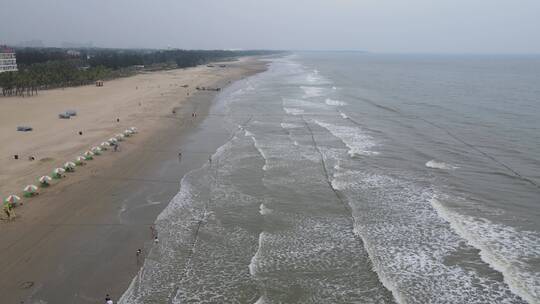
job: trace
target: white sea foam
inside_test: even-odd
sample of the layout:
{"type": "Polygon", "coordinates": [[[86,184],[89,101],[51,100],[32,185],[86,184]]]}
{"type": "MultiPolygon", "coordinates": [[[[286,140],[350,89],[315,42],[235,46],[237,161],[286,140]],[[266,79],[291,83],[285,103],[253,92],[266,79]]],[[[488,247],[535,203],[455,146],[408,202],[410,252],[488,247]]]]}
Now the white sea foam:
{"type": "Polygon", "coordinates": [[[249,266],[248,264],[249,271],[251,276],[254,277],[256,276],[258,261],[260,255],[260,251],[262,246],[264,235],[265,232],[261,232],[259,235],[258,243],[258,247],[256,252],[254,256],[252,257],[249,266]]]}
{"type": "Polygon", "coordinates": [[[285,129],[289,129],[302,128],[303,126],[298,124],[292,123],[281,123],[281,127],[285,129]]]}
{"type": "MultiPolygon", "coordinates": [[[[463,251],[472,252],[474,248],[465,244],[465,240],[452,229],[437,213],[429,201],[435,197],[433,190],[415,184],[413,179],[398,179],[390,176],[359,171],[342,169],[335,174],[332,185],[347,197],[353,212],[355,223],[355,232],[363,239],[366,250],[381,281],[393,294],[398,303],[524,303],[511,292],[507,285],[475,270],[455,263],[447,263],[447,259],[463,251]]],[[[470,264],[481,263],[479,258],[469,261],[470,264]]]]}
{"type": "Polygon", "coordinates": [[[295,115],[301,115],[305,113],[306,112],[302,109],[296,108],[291,108],[283,107],[284,111],[288,114],[295,115]]]}
{"type": "Polygon", "coordinates": [[[252,133],[251,133],[250,137],[252,138],[255,148],[257,149],[259,153],[263,158],[265,162],[265,163],[262,168],[262,170],[267,171],[268,169],[268,158],[261,146],[260,144],[252,133]]]}
{"type": "Polygon", "coordinates": [[[354,127],[344,126],[327,123],[318,120],[314,120],[317,124],[326,129],[333,135],[341,140],[349,149],[349,154],[352,158],[358,155],[375,155],[379,153],[370,149],[377,145],[374,139],[370,136],[365,133],[358,127],[354,127]]]}
{"type": "Polygon", "coordinates": [[[328,79],[327,79],[321,75],[320,74],[317,70],[313,70],[315,71],[305,74],[305,79],[307,83],[312,84],[325,84],[329,83],[328,79]]]}
{"type": "Polygon", "coordinates": [[[424,165],[427,167],[435,169],[450,170],[454,170],[459,168],[459,167],[449,164],[442,162],[441,162],[434,160],[430,160],[424,165]]]}
{"type": "Polygon", "coordinates": [[[300,87],[304,92],[303,98],[309,98],[321,96],[323,95],[325,89],[321,87],[309,86],[302,86],[300,87]]]}
{"type": "Polygon", "coordinates": [[[540,233],[529,231],[518,231],[511,227],[493,223],[489,220],[460,214],[448,208],[437,198],[432,198],[431,203],[440,216],[450,223],[453,229],[473,246],[479,249],[481,258],[492,267],[503,274],[505,282],[509,285],[513,292],[517,294],[530,303],[540,303],[540,276],[530,266],[530,261],[540,258],[540,233]]]}
{"type": "Polygon", "coordinates": [[[314,101],[305,100],[303,99],[298,99],[284,98],[282,99],[283,105],[284,107],[291,108],[296,108],[303,109],[309,111],[311,115],[312,114],[316,112],[322,112],[320,111],[326,112],[331,108],[326,104],[314,101]]]}
{"type": "Polygon", "coordinates": [[[269,301],[267,301],[265,296],[261,296],[254,304],[264,304],[268,302],[269,301]]]}
{"type": "Polygon", "coordinates": [[[262,215],[267,215],[272,213],[272,209],[267,208],[264,204],[261,204],[260,207],[259,213],[262,215]]]}
{"type": "Polygon", "coordinates": [[[347,103],[343,101],[335,100],[328,98],[327,98],[325,102],[327,105],[334,106],[343,106],[347,105],[347,103]]]}
{"type": "Polygon", "coordinates": [[[152,250],[149,254],[149,258],[145,259],[144,264],[118,302],[119,303],[144,303],[147,296],[156,293],[164,292],[169,293],[175,288],[163,283],[166,279],[179,279],[180,277],[175,259],[181,250],[179,249],[189,246],[191,237],[191,232],[196,222],[195,218],[200,218],[204,212],[203,205],[197,199],[198,191],[192,183],[194,175],[196,171],[193,171],[182,179],[180,191],[172,200],[169,204],[159,215],[156,221],[156,228],[159,230],[161,242],[154,246],[152,250]]]}

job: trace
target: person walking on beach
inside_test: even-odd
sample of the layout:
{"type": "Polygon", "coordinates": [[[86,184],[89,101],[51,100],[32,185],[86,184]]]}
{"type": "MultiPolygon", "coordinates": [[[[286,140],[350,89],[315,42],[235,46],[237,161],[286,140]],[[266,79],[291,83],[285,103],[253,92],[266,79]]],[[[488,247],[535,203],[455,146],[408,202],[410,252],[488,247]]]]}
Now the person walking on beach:
{"type": "Polygon", "coordinates": [[[178,155],[179,162],[181,162],[182,158],[182,152],[179,152],[178,155]]]}
{"type": "Polygon", "coordinates": [[[136,254],[136,261],[137,265],[140,265],[140,260],[142,255],[142,251],[141,249],[137,249],[136,254]]]}
{"type": "Polygon", "coordinates": [[[157,234],[154,238],[154,243],[157,244],[159,243],[159,238],[158,240],[157,234]]]}
{"type": "Polygon", "coordinates": [[[3,208],[8,220],[11,220],[12,213],[11,212],[10,204],[8,203],[6,204],[4,204],[3,208]]]}
{"type": "Polygon", "coordinates": [[[113,145],[113,151],[116,152],[118,151],[118,146],[119,144],[115,142],[113,145]]]}
{"type": "Polygon", "coordinates": [[[151,234],[152,238],[157,238],[157,232],[154,225],[152,225],[150,226],[151,234]]]}
{"type": "Polygon", "coordinates": [[[108,293],[105,298],[105,304],[112,304],[114,303],[110,296],[109,295],[108,293]]]}

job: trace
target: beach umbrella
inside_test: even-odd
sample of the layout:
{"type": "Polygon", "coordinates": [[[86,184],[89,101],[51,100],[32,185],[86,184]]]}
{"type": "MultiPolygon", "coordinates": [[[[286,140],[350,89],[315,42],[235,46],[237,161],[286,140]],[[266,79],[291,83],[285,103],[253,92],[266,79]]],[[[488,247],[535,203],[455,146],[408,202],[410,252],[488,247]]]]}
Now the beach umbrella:
{"type": "Polygon", "coordinates": [[[128,137],[132,135],[133,133],[129,130],[125,130],[123,134],[124,134],[124,136],[128,137]]]}
{"type": "Polygon", "coordinates": [[[137,133],[137,128],[135,127],[130,127],[129,130],[134,133],[137,133]]]}
{"type": "Polygon", "coordinates": [[[83,155],[86,161],[87,160],[92,160],[94,155],[94,153],[90,151],[86,151],[83,155]]]}
{"type": "Polygon", "coordinates": [[[110,143],[106,142],[102,142],[100,145],[101,149],[103,150],[107,150],[110,145],[110,143]]]}
{"type": "Polygon", "coordinates": [[[4,203],[15,204],[19,202],[20,201],[20,197],[16,195],[9,195],[5,200],[4,198],[4,203]]]}
{"type": "Polygon", "coordinates": [[[37,194],[38,188],[37,186],[33,185],[28,185],[23,189],[24,195],[25,197],[29,197],[34,195],[37,194]]]}
{"type": "Polygon", "coordinates": [[[52,179],[51,177],[47,176],[43,176],[39,178],[39,181],[42,187],[50,186],[49,185],[49,184],[52,179]]]}
{"type": "Polygon", "coordinates": [[[76,166],[77,165],[73,162],[66,162],[63,167],[65,167],[63,168],[67,171],[73,172],[76,166]]]}
{"type": "Polygon", "coordinates": [[[118,142],[118,141],[115,137],[111,137],[113,138],[108,139],[109,144],[113,144],[118,142]]]}
{"type": "Polygon", "coordinates": [[[97,147],[92,147],[91,150],[91,152],[95,154],[96,155],[100,155],[102,151],[101,148],[96,146],[97,147]]]}
{"type": "Polygon", "coordinates": [[[54,178],[58,179],[62,177],[62,176],[65,172],[66,171],[62,168],[57,168],[53,170],[53,178],[54,178]]]}
{"type": "Polygon", "coordinates": [[[122,133],[119,133],[115,135],[115,136],[118,141],[122,141],[125,137],[122,133]]]}
{"type": "Polygon", "coordinates": [[[75,164],[79,166],[83,165],[85,160],[86,160],[85,157],[81,156],[78,156],[75,161],[75,164]]]}

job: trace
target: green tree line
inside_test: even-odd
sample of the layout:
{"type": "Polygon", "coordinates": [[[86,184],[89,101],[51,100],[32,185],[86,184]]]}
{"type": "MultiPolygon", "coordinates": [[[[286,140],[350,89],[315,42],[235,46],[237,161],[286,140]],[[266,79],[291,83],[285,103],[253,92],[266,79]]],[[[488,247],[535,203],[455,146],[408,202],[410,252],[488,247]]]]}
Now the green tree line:
{"type": "Polygon", "coordinates": [[[21,95],[21,96],[37,94],[38,90],[52,88],[84,85],[92,83],[99,79],[107,79],[130,75],[135,71],[131,67],[140,64],[153,69],[166,68],[182,68],[195,66],[213,61],[232,59],[241,56],[264,55],[276,53],[269,51],[185,50],[134,50],[112,49],[85,49],[79,50],[77,55],[68,55],[67,49],[51,48],[26,48],[16,50],[17,62],[19,71],[0,73],[0,84],[3,96],[21,95]]]}

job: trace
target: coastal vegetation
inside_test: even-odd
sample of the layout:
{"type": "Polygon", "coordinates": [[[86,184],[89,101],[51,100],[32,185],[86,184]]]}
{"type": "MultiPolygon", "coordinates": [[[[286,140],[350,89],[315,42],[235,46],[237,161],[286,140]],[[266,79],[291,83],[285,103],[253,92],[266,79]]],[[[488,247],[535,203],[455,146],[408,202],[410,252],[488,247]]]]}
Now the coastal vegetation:
{"type": "Polygon", "coordinates": [[[17,56],[18,71],[0,73],[0,84],[3,96],[25,96],[37,94],[38,90],[62,87],[67,87],[85,85],[93,83],[99,79],[109,79],[131,75],[142,69],[147,70],[154,70],[191,67],[213,61],[231,60],[240,56],[259,55],[270,54],[270,51],[239,51],[217,50],[135,50],[113,49],[90,49],[72,50],[57,48],[24,48],[16,50],[17,56]]]}

